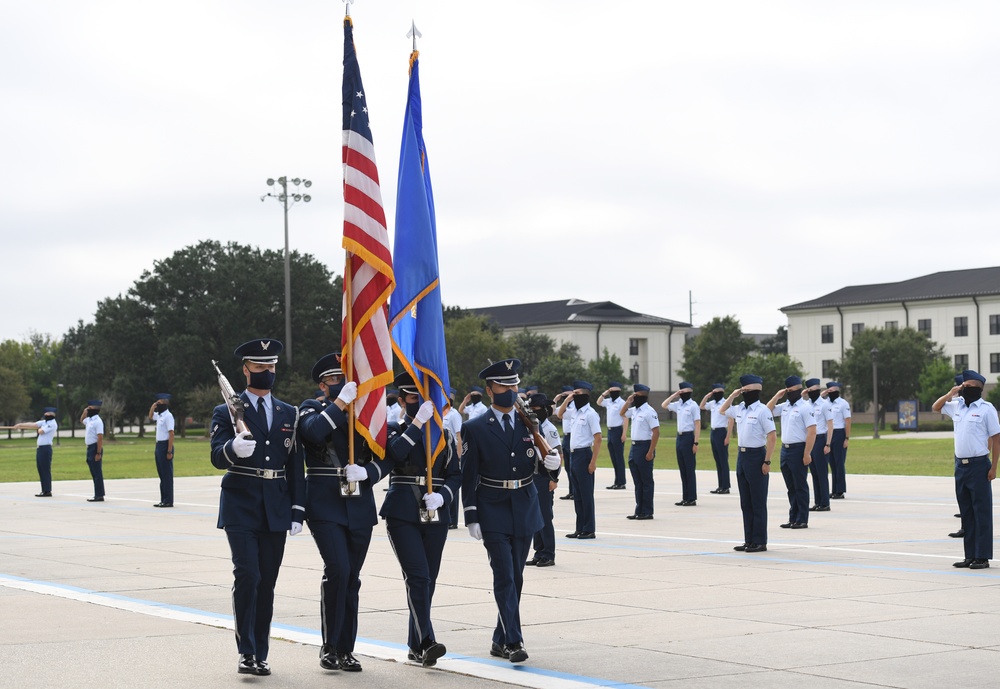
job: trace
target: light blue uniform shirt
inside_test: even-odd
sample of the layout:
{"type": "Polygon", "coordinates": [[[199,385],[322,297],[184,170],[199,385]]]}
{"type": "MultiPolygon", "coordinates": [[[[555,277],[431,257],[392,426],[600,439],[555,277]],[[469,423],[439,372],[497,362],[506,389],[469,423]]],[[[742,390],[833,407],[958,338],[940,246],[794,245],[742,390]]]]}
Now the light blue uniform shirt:
{"type": "Polygon", "coordinates": [[[952,418],[954,426],[955,457],[961,459],[985,456],[989,453],[988,439],[1000,433],[1000,422],[997,411],[990,403],[980,399],[967,406],[953,401],[946,403],[941,413],[952,418]]]}
{"type": "Polygon", "coordinates": [[[827,432],[827,422],[831,420],[833,416],[830,401],[820,397],[815,402],[811,402],[813,417],[816,423],[817,429],[817,435],[825,435],[827,432]]]}
{"type": "Polygon", "coordinates": [[[705,408],[711,413],[711,429],[724,428],[728,427],[728,421],[725,414],[717,412],[725,401],[725,399],[717,401],[715,400],[710,400],[705,403],[705,408]]]}
{"type": "Polygon", "coordinates": [[[573,450],[593,447],[595,435],[599,435],[602,433],[599,415],[589,404],[581,409],[575,409],[570,436],[570,449],[573,450]]]}
{"type": "Polygon", "coordinates": [[[727,417],[732,418],[736,421],[738,439],[740,447],[755,448],[765,447],[767,435],[775,430],[772,412],[766,406],[758,400],[748,407],[743,403],[737,406],[730,406],[725,413],[727,417]]]}
{"type": "Polygon", "coordinates": [[[658,428],[660,423],[658,413],[647,403],[642,404],[639,408],[633,407],[626,411],[626,417],[630,419],[630,436],[633,442],[640,441],[650,441],[652,437],[653,428],[658,428]]]}
{"type": "Polygon", "coordinates": [[[833,430],[845,429],[845,419],[852,417],[850,406],[842,397],[832,401],[828,400],[833,421],[833,430]]]}
{"type": "Polygon", "coordinates": [[[86,428],[85,437],[85,445],[91,445],[97,443],[98,435],[103,435],[104,431],[104,426],[103,421],[98,414],[94,416],[84,418],[83,422],[86,428]]]}
{"type": "Polygon", "coordinates": [[[774,414],[779,415],[781,420],[781,439],[784,444],[802,443],[806,441],[808,427],[817,425],[807,402],[800,400],[793,405],[786,401],[775,405],[774,414]]]}
{"type": "Polygon", "coordinates": [[[35,425],[41,430],[37,437],[37,446],[51,446],[53,443],[53,439],[57,430],[57,422],[54,420],[43,420],[37,421],[35,425]]]}
{"type": "Polygon", "coordinates": [[[668,405],[668,410],[677,414],[677,429],[679,433],[688,432],[693,432],[695,429],[695,422],[700,420],[700,409],[698,405],[692,398],[684,402],[678,400],[673,402],[668,405]]]}
{"type": "Polygon", "coordinates": [[[168,409],[163,412],[153,412],[153,419],[156,424],[156,432],[155,436],[157,442],[169,440],[169,433],[175,430],[175,423],[173,415],[168,409]]]}
{"type": "Polygon", "coordinates": [[[626,401],[620,396],[615,401],[609,398],[605,398],[600,405],[606,409],[607,417],[607,425],[609,428],[621,428],[624,422],[621,414],[621,410],[626,401]]]}

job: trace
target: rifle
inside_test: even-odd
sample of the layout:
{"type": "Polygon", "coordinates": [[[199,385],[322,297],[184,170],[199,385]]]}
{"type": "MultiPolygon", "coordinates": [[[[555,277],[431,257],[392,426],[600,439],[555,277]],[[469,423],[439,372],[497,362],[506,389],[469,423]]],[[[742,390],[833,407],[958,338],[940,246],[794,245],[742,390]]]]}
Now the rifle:
{"type": "Polygon", "coordinates": [[[220,386],[223,399],[229,411],[236,435],[239,435],[249,431],[244,418],[245,410],[245,404],[236,392],[226,377],[220,370],[215,360],[212,360],[212,364],[218,376],[218,381],[220,386]]]}
{"type": "Polygon", "coordinates": [[[540,423],[535,415],[527,406],[526,402],[519,397],[515,396],[515,403],[514,407],[524,424],[531,430],[534,444],[543,457],[553,452],[539,431],[540,423]]]}

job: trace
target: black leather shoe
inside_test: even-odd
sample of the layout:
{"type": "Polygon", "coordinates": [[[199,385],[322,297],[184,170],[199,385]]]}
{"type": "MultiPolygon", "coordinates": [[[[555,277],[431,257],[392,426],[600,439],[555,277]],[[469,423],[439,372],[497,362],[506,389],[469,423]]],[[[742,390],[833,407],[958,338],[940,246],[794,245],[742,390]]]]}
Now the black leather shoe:
{"type": "Polygon", "coordinates": [[[535,566],[540,567],[547,567],[554,566],[555,564],[554,560],[545,558],[540,558],[535,566]]]}
{"type": "Polygon", "coordinates": [[[338,657],[334,649],[329,646],[322,646],[320,652],[320,663],[321,667],[327,670],[340,670],[340,665],[338,657]]]}
{"type": "Polygon", "coordinates": [[[786,523],[780,524],[780,528],[790,528],[794,527],[792,522],[788,522],[786,523]]]}
{"type": "Polygon", "coordinates": [[[739,552],[745,551],[749,546],[750,545],[745,543],[734,547],[734,551],[741,551],[739,552]]]}
{"type": "Polygon", "coordinates": [[[714,490],[710,491],[710,493],[715,494],[730,494],[730,489],[726,488],[719,488],[714,490]]]}
{"type": "Polygon", "coordinates": [[[968,558],[961,561],[953,563],[953,567],[960,568],[969,568],[973,562],[973,559],[968,558]]]}
{"type": "Polygon", "coordinates": [[[961,518],[961,514],[960,513],[956,513],[955,515],[954,513],[954,517],[959,518],[961,518]]]}
{"type": "Polygon", "coordinates": [[[35,497],[52,497],[52,493],[50,492],[42,492],[40,493],[35,495],[35,497]]]}
{"type": "Polygon", "coordinates": [[[573,500],[574,498],[573,494],[570,493],[559,498],[561,500],[573,500]]]}
{"type": "Polygon", "coordinates": [[[607,486],[606,489],[609,490],[616,490],[619,488],[618,484],[612,484],[614,485],[607,486]]]}
{"type": "Polygon", "coordinates": [[[422,662],[422,658],[419,651],[414,651],[410,649],[407,654],[407,660],[409,661],[422,662]]]}
{"type": "Polygon", "coordinates": [[[490,653],[491,656],[502,658],[508,658],[508,653],[505,646],[503,646],[495,642],[493,642],[491,646],[490,653]]]}
{"type": "Polygon", "coordinates": [[[95,498],[90,498],[86,500],[89,502],[102,502],[104,501],[104,497],[93,497],[95,498]]]}
{"type": "Polygon", "coordinates": [[[154,507],[159,508],[172,508],[174,504],[170,503],[164,503],[160,502],[162,503],[157,503],[153,505],[154,507]]]}
{"type": "Polygon", "coordinates": [[[516,643],[514,644],[508,644],[506,647],[507,658],[513,663],[523,662],[529,657],[524,647],[523,643],[516,643]]]}
{"type": "Polygon", "coordinates": [[[430,667],[436,665],[437,660],[447,652],[444,645],[435,641],[431,641],[427,647],[427,648],[422,651],[420,661],[424,667],[430,667]]]}
{"type": "Polygon", "coordinates": [[[538,560],[537,556],[531,559],[526,561],[525,564],[527,566],[535,566],[538,564],[538,560]]]}
{"type": "Polygon", "coordinates": [[[804,529],[808,528],[808,524],[803,522],[800,522],[796,523],[792,523],[790,528],[793,529],[804,529]]]}
{"type": "Polygon", "coordinates": [[[634,520],[638,518],[639,515],[635,514],[631,514],[633,515],[627,515],[626,518],[630,520],[634,520]]]}
{"type": "Polygon", "coordinates": [[[809,511],[820,512],[825,512],[830,511],[830,505],[819,506],[821,505],[815,505],[811,507],[810,506],[809,511]]]}
{"type": "Polygon", "coordinates": [[[767,550],[766,545],[758,544],[751,544],[746,547],[745,552],[751,553],[756,552],[764,552],[767,550]]]}
{"type": "Polygon", "coordinates": [[[458,525],[456,524],[450,524],[449,526],[449,530],[456,529],[458,528],[458,525]]]}
{"type": "Polygon", "coordinates": [[[965,530],[963,529],[959,529],[958,531],[950,533],[948,535],[953,538],[963,538],[965,534],[965,530]]]}
{"type": "Polygon", "coordinates": [[[267,676],[271,675],[271,669],[266,661],[257,660],[256,663],[256,670],[255,674],[259,676],[267,676]]]}
{"type": "Polygon", "coordinates": [[[640,515],[636,517],[636,520],[652,520],[654,515],[650,514],[646,514],[644,515],[640,515]]]}
{"type": "Polygon", "coordinates": [[[580,540],[594,539],[596,536],[594,532],[590,532],[588,533],[578,533],[577,538],[580,540]]]}
{"type": "Polygon", "coordinates": [[[238,674],[256,674],[257,670],[257,665],[253,655],[251,654],[240,654],[238,662],[238,674]]]}
{"type": "Polygon", "coordinates": [[[694,506],[696,505],[696,501],[691,501],[681,500],[683,501],[676,502],[675,505],[678,506],[694,506]]]}
{"type": "Polygon", "coordinates": [[[985,559],[974,559],[969,566],[970,569],[982,569],[989,568],[989,561],[985,559]]]}
{"type": "Polygon", "coordinates": [[[567,538],[575,539],[579,537],[579,532],[572,532],[567,534],[564,536],[567,538]]]}
{"type": "Polygon", "coordinates": [[[832,493],[830,496],[831,499],[843,499],[845,498],[845,494],[843,493],[832,493]]]}
{"type": "Polygon", "coordinates": [[[362,672],[362,667],[359,661],[355,658],[351,652],[338,652],[337,654],[340,667],[343,671],[350,672],[362,672]]]}

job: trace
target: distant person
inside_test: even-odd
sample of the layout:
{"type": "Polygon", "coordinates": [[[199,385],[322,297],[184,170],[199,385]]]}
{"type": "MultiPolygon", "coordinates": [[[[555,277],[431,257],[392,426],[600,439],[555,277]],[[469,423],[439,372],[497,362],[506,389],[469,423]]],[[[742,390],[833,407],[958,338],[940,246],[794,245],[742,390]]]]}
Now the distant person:
{"type": "Polygon", "coordinates": [[[555,454],[541,458],[540,453],[535,452],[534,478],[543,525],[533,537],[534,557],[526,562],[527,566],[547,567],[555,565],[555,535],[553,523],[554,492],[559,482],[561,457],[561,446],[559,434],[549,417],[552,416],[554,402],[543,394],[535,392],[529,396],[527,403],[537,418],[539,426],[538,431],[555,454]]]}
{"type": "Polygon", "coordinates": [[[554,404],[559,406],[555,413],[557,419],[561,422],[562,440],[562,455],[566,472],[567,493],[558,499],[562,500],[574,500],[574,479],[569,464],[570,452],[570,439],[573,417],[573,408],[569,403],[572,399],[573,387],[569,385],[563,385],[561,391],[553,399],[554,404]]]}
{"type": "Polygon", "coordinates": [[[744,543],[733,549],[750,553],[767,551],[767,502],[769,475],[771,460],[776,441],[775,425],[771,411],[759,400],[763,379],[755,374],[745,374],[740,377],[740,386],[731,393],[719,411],[735,420],[739,445],[736,473],[743,519],[744,543]],[[734,399],[742,394],[743,400],[739,406],[732,406],[734,399]]]}
{"type": "Polygon", "coordinates": [[[103,502],[105,497],[105,491],[103,475],[103,464],[104,424],[99,415],[102,404],[101,400],[89,400],[87,407],[81,413],[80,421],[85,427],[86,461],[92,477],[94,486],[94,497],[86,499],[89,502],[103,502]]]}
{"type": "Polygon", "coordinates": [[[633,480],[636,506],[633,514],[627,516],[628,519],[641,520],[653,520],[654,477],[653,472],[655,452],[659,437],[659,415],[648,403],[649,387],[643,384],[635,384],[633,388],[634,392],[626,399],[626,404],[619,412],[622,417],[629,420],[632,443],[629,455],[629,466],[633,480]]]}
{"type": "MultiPolygon", "coordinates": [[[[963,538],[965,534],[964,529],[960,527],[957,531],[948,533],[948,536],[952,538],[963,538]]],[[[963,375],[960,373],[954,376],[955,386],[962,387],[964,383],[963,375]]],[[[954,401],[961,406],[964,405],[964,401],[960,396],[954,401]]],[[[957,518],[961,518],[961,514],[960,512],[953,515],[957,518]]]]}
{"type": "Polygon", "coordinates": [[[621,397],[622,383],[615,381],[611,381],[607,390],[601,393],[596,404],[606,410],[606,422],[608,430],[608,450],[614,471],[614,483],[606,489],[617,490],[626,488],[626,480],[624,450],[624,430],[623,411],[626,407],[625,399],[621,397]]]}
{"type": "MultiPolygon", "coordinates": [[[[386,423],[398,423],[402,412],[402,408],[399,402],[399,394],[396,389],[386,388],[386,394],[387,416],[386,423]]],[[[321,401],[323,398],[316,398],[321,401]]]]}
{"type": "Polygon", "coordinates": [[[827,382],[827,390],[822,393],[829,400],[833,423],[833,434],[829,440],[831,445],[830,462],[832,480],[831,499],[844,499],[846,492],[846,459],[851,429],[851,411],[850,404],[841,397],[841,384],[835,381],[827,382]]]}
{"type": "MultiPolygon", "coordinates": [[[[462,447],[462,439],[461,430],[463,423],[462,414],[454,407],[456,394],[456,389],[452,387],[449,390],[449,405],[443,421],[444,427],[451,431],[454,436],[457,456],[461,457],[462,447]]],[[[451,504],[449,510],[450,524],[449,529],[457,529],[460,507],[460,501],[456,494],[456,498],[451,504]]]]}
{"type": "MultiPolygon", "coordinates": [[[[590,405],[590,393],[594,387],[588,381],[574,381],[573,386],[572,409],[573,417],[570,436],[570,453],[569,469],[574,478],[574,505],[576,516],[574,531],[566,535],[567,538],[584,540],[596,538],[596,522],[594,496],[596,465],[601,446],[602,432],[599,415],[590,405]]],[[[565,414],[567,403],[565,400],[562,408],[565,414]]]]}
{"type": "Polygon", "coordinates": [[[953,564],[957,568],[986,569],[993,554],[993,514],[991,482],[995,479],[1000,455],[1000,420],[994,406],[981,398],[986,378],[974,370],[964,370],[962,374],[964,384],[955,387],[934,402],[932,409],[952,418],[954,426],[955,464],[955,488],[964,531],[964,559],[953,564]],[[961,396],[961,402],[954,399],[956,395],[961,396]]]}
{"type": "Polygon", "coordinates": [[[710,441],[714,460],[716,465],[718,482],[716,489],[709,491],[714,494],[730,494],[731,482],[729,462],[729,449],[734,421],[718,411],[725,399],[724,386],[720,383],[713,383],[710,392],[705,395],[700,405],[700,409],[710,411],[710,441]]]}
{"type": "Polygon", "coordinates": [[[679,384],[679,389],[661,403],[661,408],[669,410],[677,416],[677,435],[675,444],[677,460],[682,486],[682,500],[674,504],[678,506],[695,506],[697,498],[696,481],[696,459],[701,433],[701,418],[699,405],[692,400],[693,387],[691,383],[684,381],[679,384]]]}
{"type": "Polygon", "coordinates": [[[833,418],[830,401],[821,396],[820,378],[810,378],[804,383],[807,396],[813,408],[813,417],[816,422],[816,436],[811,455],[811,462],[808,467],[813,481],[814,505],[808,509],[813,512],[823,512],[830,511],[829,459],[833,434],[833,418]]]}
{"type": "Polygon", "coordinates": [[[459,413],[464,414],[467,421],[472,421],[485,413],[488,409],[482,402],[484,390],[481,386],[472,386],[460,405],[458,409],[459,413]]]}
{"type": "Polygon", "coordinates": [[[149,410],[149,419],[156,423],[155,437],[156,443],[154,452],[156,468],[159,478],[160,502],[153,506],[159,508],[173,508],[173,476],[174,442],[175,422],[172,414],[169,409],[169,402],[171,395],[167,393],[159,393],[155,395],[156,400],[149,410]]]}
{"type": "Polygon", "coordinates": [[[767,408],[781,417],[781,433],[780,468],[786,487],[789,503],[789,521],[781,524],[781,528],[800,529],[808,528],[809,505],[808,466],[811,462],[811,454],[816,435],[816,423],[811,404],[802,398],[803,387],[801,378],[795,374],[785,379],[785,389],[779,389],[767,404],[767,408]],[[784,396],[785,402],[777,402],[784,396]]]}
{"type": "Polygon", "coordinates": [[[25,423],[20,423],[8,428],[23,430],[33,430],[37,431],[36,450],[36,466],[41,484],[41,492],[34,497],[52,497],[52,488],[51,467],[53,452],[53,441],[58,429],[58,425],[55,419],[57,410],[55,407],[44,407],[43,412],[43,418],[37,422],[25,423]]]}

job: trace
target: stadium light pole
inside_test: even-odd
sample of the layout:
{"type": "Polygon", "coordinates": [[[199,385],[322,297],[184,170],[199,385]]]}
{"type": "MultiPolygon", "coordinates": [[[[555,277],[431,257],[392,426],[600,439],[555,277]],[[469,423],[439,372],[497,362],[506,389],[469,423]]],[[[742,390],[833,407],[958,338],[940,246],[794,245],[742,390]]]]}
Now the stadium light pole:
{"type": "Polygon", "coordinates": [[[312,186],[312,182],[308,179],[294,178],[290,180],[283,176],[276,179],[270,177],[266,182],[269,187],[273,187],[277,183],[281,188],[279,193],[269,192],[259,197],[262,203],[269,197],[277,199],[283,205],[284,227],[284,277],[285,299],[285,334],[284,351],[288,365],[292,364],[291,307],[290,268],[288,216],[289,209],[297,202],[310,202],[312,197],[307,193],[300,193],[298,188],[301,184],[306,190],[312,186]],[[288,191],[289,181],[296,187],[290,195],[288,191]]]}
{"type": "Polygon", "coordinates": [[[872,365],[873,387],[874,424],[873,439],[879,439],[879,418],[878,385],[877,363],[878,353],[877,345],[872,347],[871,351],[872,365]]]}

